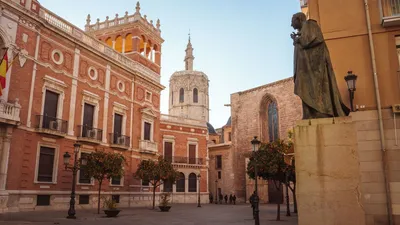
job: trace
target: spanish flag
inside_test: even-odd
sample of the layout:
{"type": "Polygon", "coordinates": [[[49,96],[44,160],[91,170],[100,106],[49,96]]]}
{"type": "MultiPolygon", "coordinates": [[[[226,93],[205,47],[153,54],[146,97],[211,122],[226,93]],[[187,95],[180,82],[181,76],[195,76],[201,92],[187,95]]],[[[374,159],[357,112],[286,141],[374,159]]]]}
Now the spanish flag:
{"type": "Polygon", "coordinates": [[[0,64],[0,95],[1,97],[3,93],[2,92],[3,89],[6,88],[6,74],[8,70],[8,53],[7,55],[8,49],[6,49],[6,50],[0,64]]]}

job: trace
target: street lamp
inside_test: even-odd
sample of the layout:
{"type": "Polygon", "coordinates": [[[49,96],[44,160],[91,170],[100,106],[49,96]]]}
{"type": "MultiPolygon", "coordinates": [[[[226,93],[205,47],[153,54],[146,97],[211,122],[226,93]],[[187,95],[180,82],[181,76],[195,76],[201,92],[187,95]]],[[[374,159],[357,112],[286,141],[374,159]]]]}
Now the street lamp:
{"type": "Polygon", "coordinates": [[[216,178],[215,183],[215,190],[216,196],[215,201],[216,199],[215,204],[218,204],[218,196],[219,198],[218,194],[218,190],[217,192],[218,188],[217,189],[218,185],[218,181],[216,178]]]}
{"type": "Polygon", "coordinates": [[[354,93],[356,90],[356,85],[357,75],[353,74],[353,72],[352,71],[348,71],[348,73],[344,78],[347,84],[349,93],[350,101],[350,105],[351,111],[354,111],[353,106],[354,93]]]}
{"type": "Polygon", "coordinates": [[[255,225],[259,225],[260,224],[259,217],[259,205],[258,188],[258,181],[257,183],[258,178],[258,174],[257,165],[255,157],[255,153],[259,150],[260,143],[261,143],[257,138],[257,136],[254,136],[254,138],[251,142],[253,149],[254,164],[255,178],[255,190],[254,205],[255,221],[255,225]]]}
{"type": "Polygon", "coordinates": [[[200,172],[197,176],[198,180],[198,203],[197,207],[201,207],[200,200],[200,179],[201,177],[200,172]]]}
{"type": "MultiPolygon", "coordinates": [[[[78,164],[78,154],[80,150],[81,145],[79,143],[75,143],[74,146],[74,163],[71,167],[69,164],[69,161],[71,157],[71,155],[67,152],[63,155],[63,159],[66,171],[68,169],[72,171],[73,173],[72,187],[71,194],[70,206],[68,211],[68,215],[67,218],[70,219],[76,219],[75,204],[75,194],[76,178],[77,172],[80,168],[78,164]]],[[[83,157],[81,160],[81,165],[86,165],[88,161],[84,158],[83,157]]]]}

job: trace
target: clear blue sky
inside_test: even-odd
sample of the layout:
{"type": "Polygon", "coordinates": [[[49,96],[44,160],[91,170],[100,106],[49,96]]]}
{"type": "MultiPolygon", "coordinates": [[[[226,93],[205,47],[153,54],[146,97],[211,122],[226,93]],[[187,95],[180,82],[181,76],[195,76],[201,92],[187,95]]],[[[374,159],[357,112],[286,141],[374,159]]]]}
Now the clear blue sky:
{"type": "MultiPolygon", "coordinates": [[[[155,21],[159,18],[161,22],[162,37],[165,41],[162,47],[162,58],[161,83],[167,87],[162,93],[161,102],[161,113],[168,113],[168,94],[169,78],[173,72],[184,69],[184,56],[187,43],[189,28],[191,32],[191,38],[194,49],[194,69],[202,71],[208,75],[210,82],[210,123],[216,128],[223,126],[230,116],[230,108],[223,105],[230,103],[230,94],[262,85],[292,76],[293,70],[293,46],[289,35],[293,31],[290,25],[292,15],[300,10],[300,0],[281,0],[277,1],[265,0],[155,0],[140,0],[142,15],[146,14],[148,19],[155,21]]],[[[84,28],[87,14],[91,14],[93,24],[98,17],[102,22],[107,15],[114,19],[116,12],[121,16],[127,11],[131,14],[135,11],[136,1],[120,0],[38,0],[42,5],[80,28],[84,28]]]]}

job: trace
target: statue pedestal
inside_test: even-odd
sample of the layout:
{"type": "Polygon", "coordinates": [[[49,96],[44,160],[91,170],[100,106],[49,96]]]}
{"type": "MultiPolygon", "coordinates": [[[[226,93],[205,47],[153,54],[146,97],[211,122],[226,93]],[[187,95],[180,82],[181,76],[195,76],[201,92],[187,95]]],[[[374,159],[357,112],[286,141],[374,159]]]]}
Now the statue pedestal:
{"type": "Polygon", "coordinates": [[[297,184],[296,191],[298,205],[299,225],[365,225],[365,215],[361,203],[360,177],[359,164],[357,150],[357,133],[355,123],[352,122],[351,117],[341,117],[343,118],[315,119],[298,121],[295,130],[295,151],[297,184]]]}

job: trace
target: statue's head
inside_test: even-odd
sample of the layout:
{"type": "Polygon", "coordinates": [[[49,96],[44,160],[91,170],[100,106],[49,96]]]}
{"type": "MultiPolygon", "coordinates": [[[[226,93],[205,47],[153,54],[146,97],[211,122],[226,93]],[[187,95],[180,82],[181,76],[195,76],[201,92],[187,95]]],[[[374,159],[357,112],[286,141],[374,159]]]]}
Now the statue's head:
{"type": "Polygon", "coordinates": [[[307,18],[305,14],[301,12],[294,14],[292,18],[291,26],[295,29],[300,30],[302,28],[302,24],[307,20],[307,18]]]}

